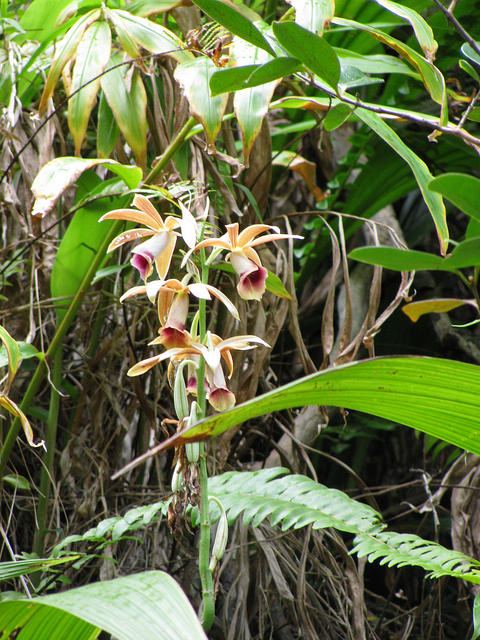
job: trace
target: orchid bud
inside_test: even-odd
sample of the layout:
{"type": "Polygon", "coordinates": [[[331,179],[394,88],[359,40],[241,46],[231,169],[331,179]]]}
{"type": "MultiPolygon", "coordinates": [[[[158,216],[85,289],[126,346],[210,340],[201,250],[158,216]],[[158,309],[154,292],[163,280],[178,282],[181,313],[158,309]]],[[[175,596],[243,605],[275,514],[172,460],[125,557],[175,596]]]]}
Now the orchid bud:
{"type": "Polygon", "coordinates": [[[224,555],[228,540],[228,522],[225,510],[221,502],[217,499],[212,497],[219,506],[221,513],[220,518],[218,522],[216,534],[209,566],[210,571],[213,572],[217,566],[218,562],[224,555]]]}
{"type": "Polygon", "coordinates": [[[180,461],[177,461],[172,477],[171,484],[172,492],[177,493],[183,488],[184,482],[183,471],[181,470],[181,466],[180,461]]]}
{"type": "Polygon", "coordinates": [[[174,387],[174,405],[177,416],[180,420],[185,419],[189,414],[188,400],[185,382],[183,374],[183,362],[178,368],[176,373],[174,387]]]}

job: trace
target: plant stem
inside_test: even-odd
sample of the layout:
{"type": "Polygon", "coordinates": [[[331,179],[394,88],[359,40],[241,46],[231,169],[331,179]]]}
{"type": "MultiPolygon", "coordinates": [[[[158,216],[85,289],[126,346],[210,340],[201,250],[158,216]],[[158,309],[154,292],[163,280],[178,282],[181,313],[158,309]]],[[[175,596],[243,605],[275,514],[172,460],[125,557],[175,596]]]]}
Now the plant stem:
{"type": "MultiPolygon", "coordinates": [[[[107,248],[114,236],[118,234],[122,225],[122,221],[116,221],[100,247],[82,281],[77,292],[54,335],[49,347],[45,354],[45,359],[40,362],[32,378],[20,405],[21,410],[26,413],[32,402],[36,392],[47,372],[46,362],[51,362],[62,343],[64,337],[74,319],[95,274],[104,259],[107,248]]],[[[8,432],[0,452],[0,484],[11,452],[21,428],[20,420],[15,418],[8,432]]]]}
{"type": "Polygon", "coordinates": [[[190,131],[196,123],[195,119],[192,115],[162,154],[145,179],[144,184],[152,184],[158,176],[161,171],[181,145],[190,131]]]}
{"type": "MultiPolygon", "coordinates": [[[[199,553],[199,571],[202,587],[202,603],[201,620],[204,630],[208,631],[213,624],[215,613],[215,603],[212,573],[210,569],[210,545],[211,531],[208,492],[208,477],[205,444],[200,442],[199,477],[201,499],[200,504],[200,530],[199,553]]],[[[201,357],[197,373],[197,394],[202,420],[206,414],[205,371],[205,360],[201,357]]],[[[205,299],[199,299],[199,336],[202,344],[206,335],[206,303],[205,299]]],[[[200,252],[201,268],[201,279],[203,283],[208,283],[208,266],[206,262],[205,252],[202,248],[200,252]]]]}

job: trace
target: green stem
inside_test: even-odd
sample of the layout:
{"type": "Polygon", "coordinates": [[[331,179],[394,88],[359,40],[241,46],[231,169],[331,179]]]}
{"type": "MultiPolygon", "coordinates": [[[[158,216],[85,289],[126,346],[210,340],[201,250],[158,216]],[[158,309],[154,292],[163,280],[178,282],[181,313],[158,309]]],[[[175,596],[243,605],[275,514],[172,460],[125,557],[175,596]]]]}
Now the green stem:
{"type": "MultiPolygon", "coordinates": [[[[211,531],[208,492],[208,477],[205,446],[203,442],[200,444],[199,479],[201,496],[200,509],[200,531],[199,554],[199,570],[202,587],[202,605],[201,619],[204,630],[208,631],[213,623],[215,615],[215,599],[212,573],[210,569],[210,545],[211,531]]],[[[205,360],[201,358],[197,373],[197,396],[201,411],[201,418],[206,416],[205,371],[205,360]]],[[[206,303],[205,299],[199,299],[199,336],[202,344],[206,335],[206,303]]],[[[202,248],[200,252],[201,268],[201,279],[203,283],[208,283],[208,266],[206,262],[205,252],[202,248]]]]}
{"type": "MultiPolygon", "coordinates": [[[[46,374],[47,370],[46,362],[51,362],[62,343],[64,337],[74,319],[95,274],[104,259],[108,245],[114,236],[118,234],[123,223],[117,220],[112,226],[110,232],[105,238],[94,258],[80,285],[78,290],[53,337],[48,349],[45,354],[45,360],[40,362],[32,378],[20,405],[21,410],[26,414],[40,385],[46,374]]],[[[17,418],[13,421],[0,451],[0,483],[13,447],[21,428],[20,420],[17,418]]]]}
{"type": "Polygon", "coordinates": [[[153,183],[161,171],[166,165],[184,141],[187,135],[196,123],[195,117],[191,116],[184,126],[178,133],[170,144],[165,150],[151,170],[145,179],[144,183],[149,184],[153,183]]]}
{"type": "Polygon", "coordinates": [[[46,450],[43,461],[39,492],[39,498],[37,510],[37,527],[35,531],[33,543],[33,550],[39,557],[43,556],[44,539],[47,525],[47,511],[50,489],[50,484],[54,482],[54,456],[57,433],[58,417],[60,401],[60,395],[58,391],[61,383],[62,371],[62,350],[61,347],[55,352],[50,401],[45,444],[46,444],[46,450]]]}

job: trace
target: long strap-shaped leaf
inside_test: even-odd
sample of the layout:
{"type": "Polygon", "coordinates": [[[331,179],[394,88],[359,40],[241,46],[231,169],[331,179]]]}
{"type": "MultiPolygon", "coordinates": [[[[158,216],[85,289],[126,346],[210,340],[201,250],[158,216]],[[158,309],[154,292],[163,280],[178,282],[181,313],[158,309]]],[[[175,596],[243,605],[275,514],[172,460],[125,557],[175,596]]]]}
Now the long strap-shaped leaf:
{"type": "Polygon", "coordinates": [[[279,410],[310,405],[322,405],[337,406],[361,411],[388,419],[419,430],[474,453],[480,454],[480,367],[443,358],[413,357],[376,358],[349,364],[310,375],[246,402],[226,412],[209,417],[194,426],[176,434],[163,443],[162,449],[180,443],[219,435],[228,429],[247,420],[279,410]]]}

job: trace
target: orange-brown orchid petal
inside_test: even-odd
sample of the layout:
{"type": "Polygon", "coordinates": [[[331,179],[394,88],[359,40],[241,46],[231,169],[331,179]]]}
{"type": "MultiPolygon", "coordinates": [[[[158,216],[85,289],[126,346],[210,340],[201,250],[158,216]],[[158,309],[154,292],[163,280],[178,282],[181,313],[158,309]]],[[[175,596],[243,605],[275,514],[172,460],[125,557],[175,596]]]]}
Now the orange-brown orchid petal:
{"type": "Polygon", "coordinates": [[[223,349],[222,351],[221,349],[221,354],[227,366],[228,374],[228,378],[232,378],[231,377],[233,373],[233,358],[231,353],[229,349],[223,349]]]}
{"type": "Polygon", "coordinates": [[[171,237],[169,243],[165,250],[157,257],[155,261],[157,269],[160,279],[164,280],[167,273],[169,269],[171,261],[175,247],[176,241],[176,237],[171,231],[171,237]]]}
{"type": "Polygon", "coordinates": [[[256,224],[250,226],[246,228],[240,233],[238,237],[238,241],[236,246],[243,247],[251,242],[252,239],[259,235],[259,234],[269,230],[279,231],[279,228],[274,226],[263,224],[256,224]]]}
{"type": "Polygon", "coordinates": [[[163,230],[163,223],[160,228],[155,220],[146,214],[140,211],[129,209],[118,209],[105,213],[99,220],[99,222],[110,219],[123,220],[144,224],[155,231],[159,231],[163,230]]]}
{"type": "Polygon", "coordinates": [[[286,234],[269,234],[253,240],[249,244],[250,247],[256,246],[260,244],[285,239],[302,239],[302,236],[286,234]]]}
{"type": "Polygon", "coordinates": [[[258,254],[254,249],[249,246],[248,247],[244,247],[241,252],[246,257],[253,262],[259,267],[262,267],[262,264],[260,258],[258,254]]]}
{"type": "Polygon", "coordinates": [[[134,229],[118,235],[110,244],[107,250],[107,254],[108,253],[128,242],[141,238],[147,237],[152,235],[155,233],[150,229],[134,229]]]}
{"type": "Polygon", "coordinates": [[[224,339],[216,348],[222,350],[226,349],[247,350],[253,348],[258,345],[261,345],[270,348],[270,345],[260,338],[254,335],[242,335],[224,339]]]}
{"type": "Polygon", "coordinates": [[[232,224],[226,225],[227,232],[229,240],[230,246],[232,249],[238,246],[238,233],[239,227],[238,223],[234,223],[232,224]]]}
{"type": "Polygon", "coordinates": [[[171,231],[180,226],[180,221],[176,218],[172,216],[168,216],[165,220],[164,227],[166,230],[171,231]]]}
{"type": "Polygon", "coordinates": [[[127,375],[131,377],[140,375],[148,371],[152,368],[157,364],[175,355],[179,350],[177,349],[171,349],[161,354],[144,360],[137,363],[128,370],[127,375]]]}
{"type": "MultiPolygon", "coordinates": [[[[226,307],[231,314],[235,319],[239,320],[239,316],[238,311],[234,304],[233,304],[228,297],[219,290],[211,285],[206,285],[206,284],[202,286],[204,286],[209,292],[220,300],[226,307]]],[[[190,291],[193,285],[190,285],[190,291]]],[[[193,291],[191,292],[196,295],[193,291]]]]}
{"type": "Polygon", "coordinates": [[[196,245],[195,250],[207,247],[216,247],[224,249],[231,250],[231,246],[229,242],[223,238],[210,238],[202,241],[196,245]]]}
{"type": "Polygon", "coordinates": [[[152,219],[158,228],[163,228],[163,221],[159,213],[150,201],[149,199],[142,195],[136,194],[133,201],[133,206],[137,207],[140,210],[152,219]]]}
{"type": "Polygon", "coordinates": [[[169,311],[172,304],[175,292],[169,289],[161,287],[158,292],[157,304],[157,308],[159,320],[163,327],[166,323],[168,316],[169,311]]]}

